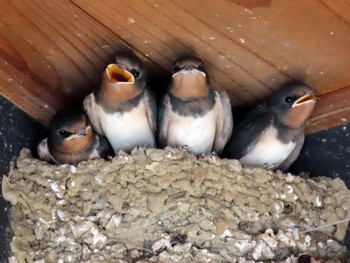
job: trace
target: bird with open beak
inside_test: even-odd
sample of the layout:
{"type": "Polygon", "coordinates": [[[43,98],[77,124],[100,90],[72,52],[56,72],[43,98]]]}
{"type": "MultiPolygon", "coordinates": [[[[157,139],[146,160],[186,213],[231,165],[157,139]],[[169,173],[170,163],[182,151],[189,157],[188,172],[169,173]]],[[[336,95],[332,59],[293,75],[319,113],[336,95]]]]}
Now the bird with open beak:
{"type": "Polygon", "coordinates": [[[91,94],[86,97],[84,101],[84,108],[88,115],[95,130],[104,135],[105,135],[111,144],[116,155],[121,150],[129,153],[135,146],[155,146],[156,142],[155,137],[156,130],[157,108],[156,100],[153,94],[147,89],[146,84],[147,79],[145,66],[140,59],[133,55],[129,54],[118,54],[114,63],[108,65],[103,74],[102,84],[91,94]]]}
{"type": "Polygon", "coordinates": [[[213,151],[220,154],[231,135],[233,124],[231,106],[229,98],[226,92],[222,91],[216,91],[212,89],[209,80],[203,61],[196,57],[185,57],[178,60],[173,64],[172,71],[172,80],[168,91],[162,100],[159,110],[158,133],[158,142],[161,147],[169,146],[187,146],[189,151],[197,155],[209,153],[213,151]]]}
{"type": "Polygon", "coordinates": [[[40,142],[37,148],[39,158],[45,161],[58,164],[76,164],[81,161],[90,159],[101,158],[106,158],[114,153],[106,138],[94,132],[87,117],[83,111],[77,110],[69,109],[56,113],[49,125],[49,136],[40,142]]]}
{"type": "Polygon", "coordinates": [[[311,88],[304,84],[299,82],[291,82],[284,86],[265,103],[254,108],[242,122],[237,127],[233,132],[230,140],[224,149],[223,156],[228,158],[237,159],[245,166],[261,166],[272,170],[279,169],[285,171],[297,158],[304,142],[304,123],[314,109],[316,102],[315,92],[311,88]]]}

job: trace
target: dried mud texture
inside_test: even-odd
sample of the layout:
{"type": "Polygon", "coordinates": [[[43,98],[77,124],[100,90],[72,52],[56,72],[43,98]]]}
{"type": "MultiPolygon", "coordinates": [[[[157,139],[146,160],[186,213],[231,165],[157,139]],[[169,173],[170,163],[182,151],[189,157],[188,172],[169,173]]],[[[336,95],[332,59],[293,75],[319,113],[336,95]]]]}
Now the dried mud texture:
{"type": "Polygon", "coordinates": [[[341,243],[347,228],[347,222],[322,228],[316,231],[302,232],[350,217],[350,192],[340,179],[319,178],[311,180],[289,174],[276,173],[259,168],[244,168],[235,160],[222,160],[215,156],[206,156],[199,159],[181,149],[167,148],[163,150],[138,148],[129,155],[121,153],[111,161],[97,160],[82,162],[77,166],[63,165],[51,165],[31,157],[29,150],[23,149],[16,166],[3,181],[3,196],[12,203],[11,213],[14,236],[11,245],[12,253],[11,262],[251,262],[259,261],[280,262],[296,262],[298,255],[307,254],[316,259],[339,261],[345,250],[341,243]]]}

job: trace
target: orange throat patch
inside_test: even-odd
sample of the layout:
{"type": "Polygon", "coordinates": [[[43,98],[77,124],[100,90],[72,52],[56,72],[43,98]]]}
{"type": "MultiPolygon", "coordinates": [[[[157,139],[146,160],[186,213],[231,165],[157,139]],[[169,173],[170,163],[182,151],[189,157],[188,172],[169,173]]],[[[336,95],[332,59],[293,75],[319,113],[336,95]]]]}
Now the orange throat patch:
{"type": "Polygon", "coordinates": [[[208,86],[206,77],[204,73],[198,71],[194,73],[175,73],[173,76],[172,83],[170,89],[170,93],[176,97],[182,99],[193,97],[203,97],[207,96],[209,88],[208,86]]]}
{"type": "Polygon", "coordinates": [[[311,100],[301,102],[300,101],[298,105],[292,107],[288,112],[284,119],[283,123],[293,128],[298,128],[302,126],[311,114],[316,104],[316,100],[313,99],[311,100]]]}

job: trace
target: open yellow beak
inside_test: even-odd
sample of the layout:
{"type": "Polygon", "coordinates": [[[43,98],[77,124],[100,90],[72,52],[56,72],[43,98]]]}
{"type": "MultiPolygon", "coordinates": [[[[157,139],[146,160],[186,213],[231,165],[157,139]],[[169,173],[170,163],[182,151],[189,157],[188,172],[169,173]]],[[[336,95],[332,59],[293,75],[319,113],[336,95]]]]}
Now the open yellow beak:
{"type": "Polygon", "coordinates": [[[113,82],[130,83],[134,83],[135,81],[134,76],[129,72],[128,71],[121,68],[114,64],[109,64],[106,69],[107,74],[110,81],[113,82]]]}
{"type": "Polygon", "coordinates": [[[303,96],[297,100],[293,103],[293,107],[299,106],[305,103],[311,102],[315,102],[317,98],[314,92],[303,96]]]}

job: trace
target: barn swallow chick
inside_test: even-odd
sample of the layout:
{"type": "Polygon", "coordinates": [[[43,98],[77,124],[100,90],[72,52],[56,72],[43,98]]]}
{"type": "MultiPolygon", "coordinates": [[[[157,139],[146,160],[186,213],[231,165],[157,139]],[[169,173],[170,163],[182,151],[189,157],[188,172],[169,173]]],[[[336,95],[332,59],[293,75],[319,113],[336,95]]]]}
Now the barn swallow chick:
{"type": "Polygon", "coordinates": [[[186,57],[180,59],[175,62],[172,68],[172,80],[168,92],[163,98],[159,108],[158,135],[158,142],[161,147],[169,146],[187,146],[189,151],[197,155],[209,153],[213,151],[220,154],[231,135],[233,124],[230,100],[226,92],[222,91],[220,92],[212,89],[209,80],[203,61],[196,57],[186,57]]]}
{"type": "Polygon", "coordinates": [[[156,142],[155,140],[157,111],[157,106],[155,97],[146,87],[147,76],[145,67],[139,58],[132,55],[120,54],[116,56],[116,62],[108,65],[103,74],[102,84],[91,94],[86,97],[84,101],[84,108],[88,115],[95,130],[103,135],[105,135],[111,144],[116,155],[121,150],[129,152],[136,146],[154,146],[156,142]]]}
{"type": "Polygon", "coordinates": [[[58,164],[77,164],[79,161],[98,158],[105,158],[114,152],[106,139],[93,131],[93,130],[86,115],[82,111],[74,110],[65,110],[60,112],[59,112],[54,116],[49,125],[49,136],[40,142],[37,148],[39,159],[58,164]]]}
{"type": "Polygon", "coordinates": [[[279,169],[285,172],[296,159],[302,147],[304,140],[304,123],[311,113],[315,106],[316,102],[315,92],[305,84],[297,82],[293,82],[286,85],[281,89],[267,102],[254,108],[243,121],[237,127],[234,131],[230,140],[224,149],[223,156],[228,158],[237,159],[245,166],[262,166],[270,170],[279,169]]]}

